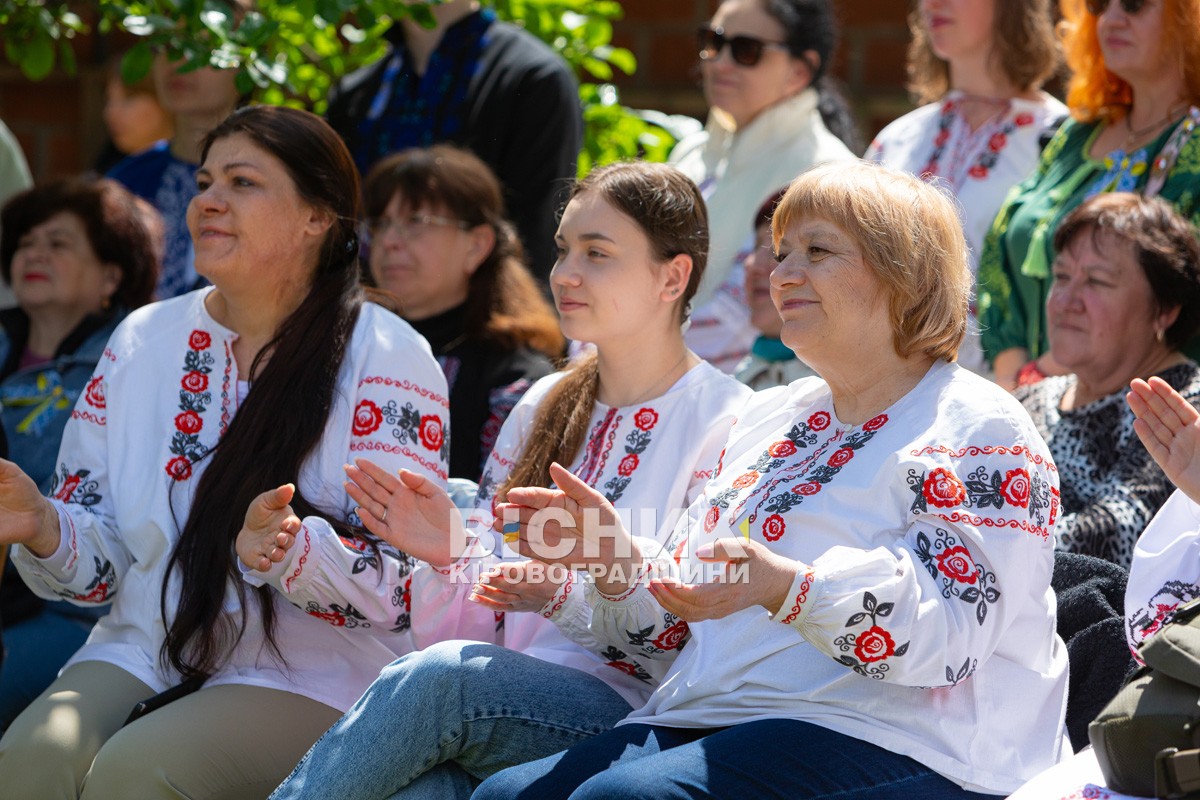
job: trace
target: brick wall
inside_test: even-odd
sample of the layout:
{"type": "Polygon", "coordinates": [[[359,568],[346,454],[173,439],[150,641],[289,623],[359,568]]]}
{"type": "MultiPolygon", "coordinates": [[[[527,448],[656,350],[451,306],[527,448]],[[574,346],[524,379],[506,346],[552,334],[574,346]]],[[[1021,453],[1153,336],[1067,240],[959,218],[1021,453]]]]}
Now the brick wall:
{"type": "MultiPolygon", "coordinates": [[[[58,73],[36,84],[26,80],[15,68],[0,65],[0,118],[16,133],[38,181],[87,169],[103,145],[104,133],[100,114],[103,100],[105,40],[87,36],[76,43],[79,67],[74,78],[58,73]]],[[[696,77],[695,29],[707,20],[718,3],[714,0],[624,0],[625,18],[615,25],[614,42],[633,51],[640,67],[634,76],[616,80],[627,105],[703,117],[705,107],[696,77]]],[[[908,37],[905,22],[907,0],[835,0],[843,26],[843,42],[835,56],[834,73],[843,82],[866,137],[910,107],[903,89],[904,53],[908,37]]]]}

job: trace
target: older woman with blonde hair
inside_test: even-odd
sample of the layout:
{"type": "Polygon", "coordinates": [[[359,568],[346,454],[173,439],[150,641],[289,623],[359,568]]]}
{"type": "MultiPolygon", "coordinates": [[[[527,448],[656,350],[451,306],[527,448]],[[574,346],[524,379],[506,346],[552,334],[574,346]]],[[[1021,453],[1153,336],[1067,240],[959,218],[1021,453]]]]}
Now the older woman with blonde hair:
{"type": "Polygon", "coordinates": [[[1071,72],[1066,100],[1072,116],[1048,144],[1035,171],[1014,190],[996,218],[981,254],[979,304],[983,346],[1000,384],[1008,388],[1069,370],[1049,356],[1044,303],[1050,288],[1054,230],[1067,215],[1089,197],[1103,192],[1124,191],[1161,197],[1194,222],[1200,209],[1196,198],[1200,183],[1200,137],[1195,136],[1200,116],[1200,0],[1062,0],[1060,31],[1065,57],[1071,72]]]}
{"type": "Polygon", "coordinates": [[[1063,730],[1067,675],[1066,652],[1056,634],[1051,572],[1058,480],[1044,443],[1014,398],[954,363],[967,320],[970,280],[965,242],[952,201],[912,176],[865,163],[815,167],[793,182],[774,216],[773,233],[779,264],[772,276],[772,293],[783,320],[782,340],[821,376],[757,393],[738,416],[713,477],[656,556],[626,533],[611,504],[560,466],[551,471],[557,487],[512,489],[498,511],[519,516],[521,551],[552,564],[604,567],[589,554],[596,541],[611,563],[585,589],[593,636],[635,656],[671,665],[647,703],[613,730],[552,757],[501,772],[483,783],[474,798],[649,798],[695,796],[782,797],[964,798],[1005,793],[1070,752],[1063,730]],[[547,522],[545,508],[563,523],[547,522]]]}
{"type": "MultiPolygon", "coordinates": [[[[1059,64],[1049,0],[968,0],[954,3],[943,0],[922,0],[908,18],[913,37],[908,54],[909,89],[922,106],[889,124],[872,142],[865,157],[925,178],[939,180],[953,191],[959,202],[974,273],[985,237],[1009,190],[1037,165],[1043,131],[1068,112],[1062,103],[1039,89],[1059,64]]],[[[972,313],[970,332],[959,354],[959,362],[977,372],[985,368],[976,321],[972,313]]]]}

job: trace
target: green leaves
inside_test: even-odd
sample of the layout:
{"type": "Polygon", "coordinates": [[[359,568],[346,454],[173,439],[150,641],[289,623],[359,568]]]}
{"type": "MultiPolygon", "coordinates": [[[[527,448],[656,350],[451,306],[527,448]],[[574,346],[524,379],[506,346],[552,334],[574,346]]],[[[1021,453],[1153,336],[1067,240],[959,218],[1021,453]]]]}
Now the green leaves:
{"type": "MultiPolygon", "coordinates": [[[[405,17],[433,28],[432,0],[258,0],[244,13],[226,0],[97,0],[96,26],[102,33],[119,27],[140,39],[121,59],[121,77],[134,83],[150,72],[155,50],[162,49],[186,71],[204,66],[237,70],[237,89],[262,102],[298,106],[323,114],[331,86],[345,74],[377,60],[386,50],[385,31],[405,17]]],[[[585,146],[579,164],[581,175],[595,165],[639,156],[664,161],[675,138],[648,115],[620,106],[616,88],[607,83],[618,73],[633,75],[638,65],[630,50],[612,46],[613,22],[623,17],[622,5],[614,0],[483,0],[500,18],[523,27],[558,51],[581,81],[580,96],[585,124],[585,146]]],[[[57,65],[70,73],[75,68],[70,39],[86,27],[64,0],[0,0],[0,34],[7,59],[33,81],[46,77],[57,65]]]]}

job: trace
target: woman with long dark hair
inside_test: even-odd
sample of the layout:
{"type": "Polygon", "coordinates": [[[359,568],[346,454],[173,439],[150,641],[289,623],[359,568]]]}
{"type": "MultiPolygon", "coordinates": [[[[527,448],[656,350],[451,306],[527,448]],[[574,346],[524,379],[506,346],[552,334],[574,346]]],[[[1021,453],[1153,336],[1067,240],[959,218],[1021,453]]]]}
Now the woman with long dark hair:
{"type": "Polygon", "coordinates": [[[67,427],[49,499],[13,463],[0,462],[0,542],[16,545],[13,558],[25,579],[39,595],[113,606],[60,676],[13,724],[0,742],[0,787],[13,797],[76,797],[86,778],[86,797],[262,797],[395,655],[414,648],[409,609],[410,565],[403,555],[362,532],[342,487],[343,465],[355,452],[369,452],[389,469],[407,467],[438,483],[446,480],[445,382],[425,343],[401,319],[366,301],[358,284],[356,221],[359,188],[349,153],[327,124],[305,111],[257,106],[234,113],[207,137],[188,218],[199,270],[214,286],[138,310],[116,330],[67,427]],[[199,690],[126,724],[131,707],[167,689],[180,694],[203,683],[199,690]]]}
{"type": "MultiPolygon", "coordinates": [[[[629,515],[640,536],[659,539],[717,463],[720,443],[750,390],[700,360],[685,347],[680,327],[704,269],[708,242],[706,209],[696,186],[676,170],[661,164],[630,163],[599,167],[576,185],[555,236],[559,255],[550,279],[565,336],[596,347],[567,371],[542,379],[524,396],[507,420],[484,472],[469,532],[490,545],[491,504],[512,486],[549,484],[551,463],[569,464],[629,515]]],[[[350,473],[367,527],[445,572],[439,604],[488,623],[504,613],[503,629],[488,642],[446,641],[400,659],[385,670],[358,703],[318,743],[273,796],[274,800],[335,797],[345,800],[392,798],[467,798],[477,782],[503,767],[547,755],[606,729],[643,702],[661,674],[651,660],[629,658],[625,650],[597,645],[581,616],[582,575],[564,571],[540,575],[509,551],[505,565],[493,565],[491,558],[455,560],[448,529],[450,499],[418,477],[405,472],[399,479],[364,462],[350,473]],[[481,575],[476,567],[495,566],[481,575]]]]}

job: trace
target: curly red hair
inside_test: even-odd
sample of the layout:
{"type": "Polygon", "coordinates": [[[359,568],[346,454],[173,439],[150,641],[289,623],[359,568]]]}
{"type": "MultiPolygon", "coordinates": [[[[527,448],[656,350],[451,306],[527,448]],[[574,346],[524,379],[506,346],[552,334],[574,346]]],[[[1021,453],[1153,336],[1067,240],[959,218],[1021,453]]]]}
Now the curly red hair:
{"type": "MultiPolygon", "coordinates": [[[[1132,105],[1132,89],[1128,83],[1107,69],[1100,46],[1097,31],[1097,18],[1087,11],[1085,0],[1061,0],[1062,19],[1058,26],[1064,57],[1071,72],[1067,88],[1067,104],[1074,118],[1085,123],[1104,118],[1121,119],[1132,105]]],[[[1177,52],[1182,63],[1189,103],[1200,104],[1200,0],[1164,0],[1163,46],[1177,52]]]]}

